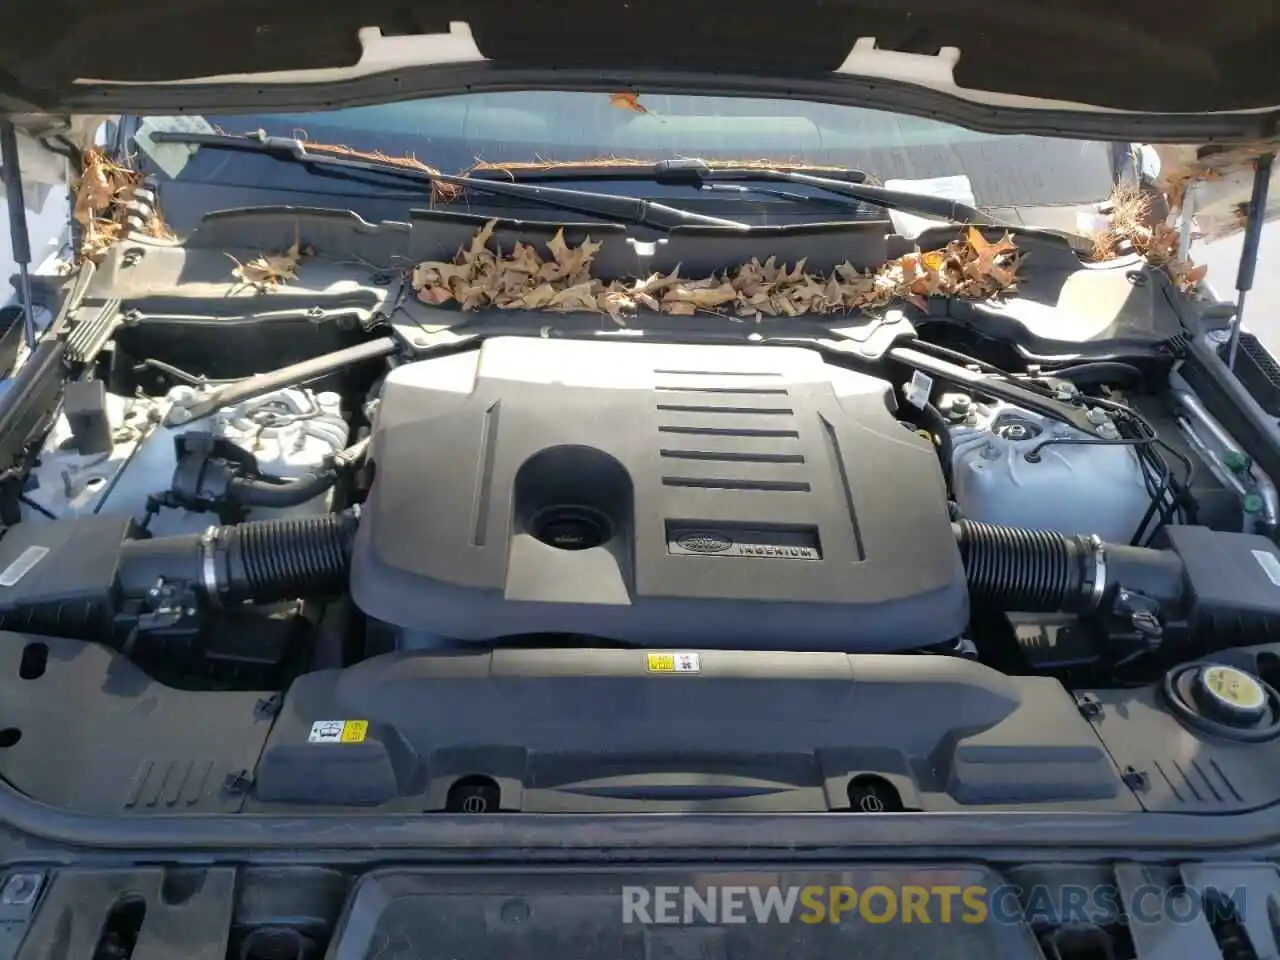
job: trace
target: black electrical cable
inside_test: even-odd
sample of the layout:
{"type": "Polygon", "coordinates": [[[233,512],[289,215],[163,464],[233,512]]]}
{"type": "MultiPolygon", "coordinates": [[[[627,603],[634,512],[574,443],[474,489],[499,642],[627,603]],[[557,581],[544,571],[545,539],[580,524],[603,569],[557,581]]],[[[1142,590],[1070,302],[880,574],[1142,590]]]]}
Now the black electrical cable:
{"type": "Polygon", "coordinates": [[[975,366],[984,372],[997,375],[1006,380],[1011,380],[1015,379],[1011,374],[995,365],[949,348],[923,340],[918,339],[910,341],[910,346],[923,352],[930,353],[938,357],[967,366],[975,366]]]}
{"type": "Polygon", "coordinates": [[[1098,385],[1112,383],[1118,381],[1142,381],[1145,376],[1140,368],[1128,363],[1119,361],[1090,361],[1070,365],[1045,372],[1048,376],[1068,381],[1078,386],[1083,385],[1098,385]]]}
{"type": "MultiPolygon", "coordinates": [[[[1134,546],[1143,545],[1145,529],[1159,510],[1163,513],[1161,505],[1166,491],[1169,477],[1163,478],[1159,486],[1153,489],[1150,476],[1144,468],[1143,473],[1151,499],[1148,507],[1138,525],[1130,542],[1134,546]]],[[[1161,520],[1167,524],[1168,520],[1161,520]]]]}
{"type": "Polygon", "coordinates": [[[36,511],[51,520],[58,520],[57,515],[38,503],[32,500],[24,494],[20,494],[18,498],[19,502],[36,511]]]}
{"type": "Polygon", "coordinates": [[[951,491],[953,446],[951,434],[946,420],[934,404],[926,403],[920,410],[920,425],[933,435],[936,441],[936,451],[939,459],[947,490],[951,491]]]}
{"type": "Polygon", "coordinates": [[[1122,438],[1111,439],[1099,437],[1049,437],[1039,443],[1024,455],[1024,459],[1028,462],[1040,462],[1040,451],[1046,447],[1058,445],[1108,445],[1141,447],[1155,442],[1155,438],[1148,437],[1122,438]]]}
{"type": "Polygon", "coordinates": [[[249,507],[284,508],[304,503],[322,494],[334,486],[342,472],[352,469],[362,461],[370,444],[370,437],[365,437],[329,458],[325,465],[297,479],[284,479],[276,477],[233,477],[228,486],[228,498],[235,504],[249,507]]]}
{"type": "Polygon", "coordinates": [[[149,369],[153,369],[192,386],[220,386],[239,382],[244,378],[224,379],[211,379],[191,373],[170,363],[153,358],[143,358],[134,366],[134,373],[149,369]]]}

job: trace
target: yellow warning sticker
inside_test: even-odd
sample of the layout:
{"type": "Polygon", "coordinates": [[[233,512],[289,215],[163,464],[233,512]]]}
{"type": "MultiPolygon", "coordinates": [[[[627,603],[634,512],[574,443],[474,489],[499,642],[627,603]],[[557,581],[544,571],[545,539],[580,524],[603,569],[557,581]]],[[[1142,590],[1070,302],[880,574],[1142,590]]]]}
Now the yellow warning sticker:
{"type": "Polygon", "coordinates": [[[317,721],[312,724],[308,738],[309,743],[360,743],[366,739],[369,724],[368,720],[330,720],[326,721],[317,721]]]}
{"type": "Polygon", "coordinates": [[[654,673],[679,673],[692,674],[701,673],[700,654],[692,652],[674,652],[672,653],[647,653],[646,658],[647,671],[654,673]]]}

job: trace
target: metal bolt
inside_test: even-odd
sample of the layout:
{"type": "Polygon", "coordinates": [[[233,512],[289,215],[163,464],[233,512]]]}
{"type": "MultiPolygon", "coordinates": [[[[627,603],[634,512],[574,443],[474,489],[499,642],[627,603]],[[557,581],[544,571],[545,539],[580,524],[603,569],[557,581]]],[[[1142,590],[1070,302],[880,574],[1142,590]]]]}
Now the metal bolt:
{"type": "Polygon", "coordinates": [[[1119,434],[1115,425],[1109,421],[1098,425],[1095,429],[1096,433],[1101,437],[1105,439],[1119,439],[1119,434]]]}
{"type": "Polygon", "coordinates": [[[1109,421],[1109,416],[1106,411],[1098,407],[1093,407],[1088,410],[1086,415],[1088,422],[1095,425],[1099,425],[1109,421]]]}
{"type": "Polygon", "coordinates": [[[1138,769],[1132,765],[1127,765],[1122,772],[1122,782],[1132,790],[1139,791],[1147,789],[1149,780],[1146,772],[1138,769]]]}
{"type": "Polygon", "coordinates": [[[1076,705],[1078,710],[1085,718],[1090,719],[1099,717],[1102,713],[1102,705],[1095,695],[1083,693],[1076,696],[1076,705]]]}
{"type": "Polygon", "coordinates": [[[42,875],[33,873],[19,873],[9,876],[0,892],[0,903],[9,906],[15,906],[29,904],[34,899],[40,888],[43,879],[42,875]]]}
{"type": "Polygon", "coordinates": [[[943,412],[951,422],[962,422],[968,418],[972,410],[972,400],[968,395],[960,394],[954,394],[947,397],[943,404],[943,412]]]}

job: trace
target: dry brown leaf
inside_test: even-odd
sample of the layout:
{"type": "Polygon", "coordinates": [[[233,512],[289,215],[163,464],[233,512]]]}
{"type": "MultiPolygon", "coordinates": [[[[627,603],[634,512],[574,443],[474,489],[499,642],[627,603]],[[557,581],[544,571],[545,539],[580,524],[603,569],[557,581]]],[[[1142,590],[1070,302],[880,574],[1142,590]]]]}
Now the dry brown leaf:
{"type": "Polygon", "coordinates": [[[293,244],[285,251],[275,254],[263,254],[246,263],[242,263],[230,254],[226,255],[237,264],[232,273],[235,278],[262,291],[269,290],[281,284],[295,279],[301,253],[298,228],[295,224],[295,236],[293,244]]]}
{"type": "Polygon", "coordinates": [[[85,226],[108,213],[111,203],[115,196],[116,187],[108,178],[106,167],[103,163],[87,163],[77,191],[74,213],[75,220],[85,226]]]}
{"type": "Polygon", "coordinates": [[[581,310],[594,312],[598,310],[596,287],[596,282],[588,281],[583,283],[567,288],[556,293],[547,304],[547,309],[566,312],[570,311],[581,310]]]}
{"type": "Polygon", "coordinates": [[[738,294],[733,285],[727,282],[712,286],[705,281],[701,284],[677,285],[666,291],[662,298],[663,304],[677,302],[689,303],[698,308],[713,308],[737,299],[738,294]]]}
{"type": "Polygon", "coordinates": [[[1010,235],[1006,232],[1000,240],[994,243],[989,243],[977,228],[971,226],[968,231],[967,236],[968,243],[977,255],[976,265],[979,274],[987,275],[996,264],[999,257],[1016,252],[1016,247],[1010,235]]]}
{"type": "Polygon", "coordinates": [[[611,106],[622,109],[644,114],[649,112],[648,109],[639,103],[640,94],[632,92],[625,92],[621,93],[613,93],[609,95],[609,101],[611,106]]]}
{"type": "Polygon", "coordinates": [[[1193,267],[1187,271],[1183,278],[1186,283],[1193,285],[1200,283],[1206,278],[1208,270],[1208,264],[1201,264],[1201,265],[1193,267]]]}

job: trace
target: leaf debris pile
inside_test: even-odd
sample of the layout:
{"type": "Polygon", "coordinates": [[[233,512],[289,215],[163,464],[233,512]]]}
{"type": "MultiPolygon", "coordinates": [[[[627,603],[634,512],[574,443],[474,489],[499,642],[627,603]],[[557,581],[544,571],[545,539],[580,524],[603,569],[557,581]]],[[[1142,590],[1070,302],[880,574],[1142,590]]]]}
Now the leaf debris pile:
{"type": "Polygon", "coordinates": [[[828,274],[807,270],[804,259],[790,267],[771,258],[763,262],[755,258],[733,270],[700,278],[681,278],[678,267],[669,274],[656,273],[646,278],[605,281],[592,275],[592,266],[601,244],[587,237],[575,247],[565,242],[562,229],[547,244],[547,257],[533,246],[517,241],[509,252],[488,248],[497,221],[490,221],[449,261],[422,262],[413,269],[412,285],[421,301],[433,305],[457,303],[465,312],[488,308],[605,312],[618,321],[644,310],[679,316],[705,312],[752,318],[830,313],[864,309],[902,298],[924,308],[927,295],[985,299],[1015,287],[1019,252],[1009,235],[990,242],[974,227],[942,249],[910,253],[886,263],[874,272],[862,272],[845,262],[828,274]]]}
{"type": "Polygon", "coordinates": [[[1099,261],[1109,260],[1130,253],[1136,253],[1154,267],[1164,269],[1182,291],[1191,292],[1207,275],[1207,265],[1196,265],[1191,259],[1181,256],[1180,230],[1154,213],[1153,196],[1133,184],[1121,184],[1113,191],[1107,228],[1092,235],[1093,246],[1092,259],[1099,261]]]}
{"type": "MultiPolygon", "coordinates": [[[[83,153],[83,173],[76,187],[72,215],[83,231],[79,254],[83,260],[99,261],[107,249],[123,237],[129,230],[130,206],[142,181],[140,173],[112,162],[101,149],[91,148],[83,153]]],[[[152,203],[148,208],[152,211],[142,226],[142,232],[153,237],[168,238],[171,234],[152,203]]]]}
{"type": "Polygon", "coordinates": [[[243,263],[230,254],[225,255],[237,265],[231,272],[237,280],[254,287],[261,292],[268,292],[282,284],[296,279],[298,265],[305,252],[300,243],[299,229],[295,223],[294,241],[290,247],[280,253],[263,253],[249,261],[243,263]]]}

